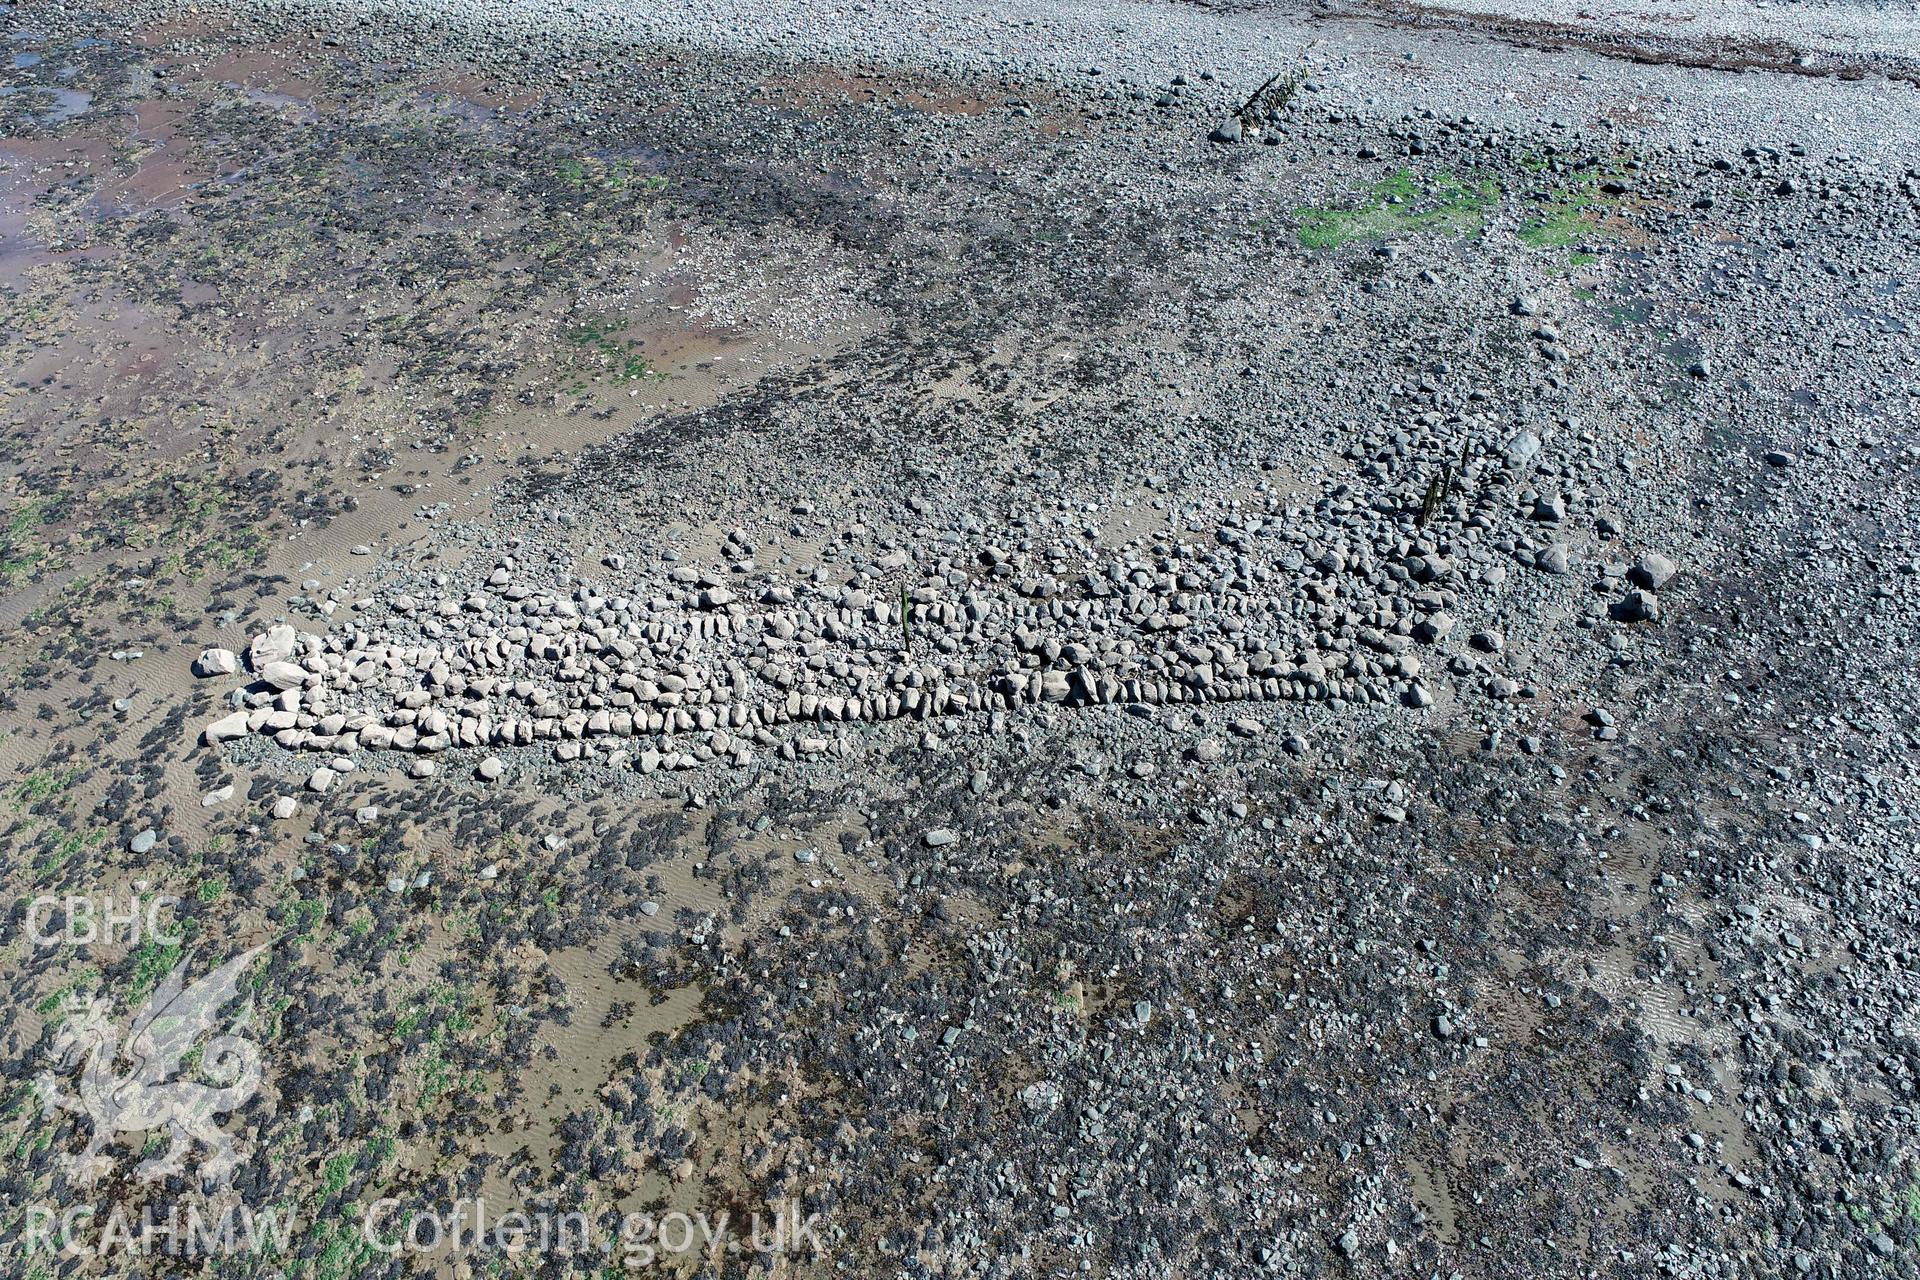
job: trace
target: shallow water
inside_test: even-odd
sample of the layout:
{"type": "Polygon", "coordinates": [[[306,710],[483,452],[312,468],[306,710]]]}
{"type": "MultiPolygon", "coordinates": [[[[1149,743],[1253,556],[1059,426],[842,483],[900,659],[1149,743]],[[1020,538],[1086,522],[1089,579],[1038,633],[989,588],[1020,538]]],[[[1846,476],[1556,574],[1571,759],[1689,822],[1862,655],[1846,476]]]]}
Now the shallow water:
{"type": "Polygon", "coordinates": [[[93,95],[86,91],[46,86],[0,86],[0,97],[21,93],[44,94],[52,100],[51,107],[37,116],[44,125],[57,126],[73,119],[84,113],[92,103],[93,95]]]}

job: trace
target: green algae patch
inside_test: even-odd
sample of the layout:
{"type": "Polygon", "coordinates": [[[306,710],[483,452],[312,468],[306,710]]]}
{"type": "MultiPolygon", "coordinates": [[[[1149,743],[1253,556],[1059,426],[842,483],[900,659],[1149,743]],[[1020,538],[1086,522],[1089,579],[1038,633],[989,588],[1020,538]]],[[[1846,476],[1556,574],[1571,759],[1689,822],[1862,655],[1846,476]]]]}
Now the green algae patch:
{"type": "Polygon", "coordinates": [[[1300,242],[1308,248],[1333,248],[1350,242],[1378,240],[1420,231],[1450,235],[1477,234],[1499,199],[1498,187],[1491,180],[1469,181],[1444,170],[1423,181],[1404,168],[1368,189],[1366,197],[1356,208],[1299,207],[1293,210],[1300,242]]]}
{"type": "Polygon", "coordinates": [[[1601,173],[1591,170],[1576,174],[1569,184],[1545,195],[1516,232],[1516,237],[1522,244],[1536,249],[1569,251],[1569,264],[1580,265],[1594,261],[1596,256],[1577,247],[1600,236],[1615,234],[1601,220],[1614,204],[1603,195],[1600,187],[1601,173]]]}
{"type": "Polygon", "coordinates": [[[1550,196],[1539,215],[1522,226],[1516,234],[1522,243],[1535,248],[1570,248],[1577,242],[1596,231],[1591,212],[1597,197],[1597,187],[1591,178],[1550,196]]]}

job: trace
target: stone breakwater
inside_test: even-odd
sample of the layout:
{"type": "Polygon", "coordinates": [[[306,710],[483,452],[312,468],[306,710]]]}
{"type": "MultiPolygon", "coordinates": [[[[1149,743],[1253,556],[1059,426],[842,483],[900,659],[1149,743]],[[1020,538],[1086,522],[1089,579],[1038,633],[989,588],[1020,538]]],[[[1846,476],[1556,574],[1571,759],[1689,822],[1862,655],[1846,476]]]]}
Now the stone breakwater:
{"type": "MultiPolygon", "coordinates": [[[[974,521],[956,520],[916,546],[877,546],[850,558],[849,582],[826,582],[823,569],[787,582],[756,568],[749,534],[730,532],[714,569],[667,563],[617,589],[552,569],[557,560],[517,537],[460,570],[370,596],[354,618],[317,635],[280,623],[251,641],[233,711],[204,729],[209,744],[262,734],[288,750],[323,753],[345,767],[355,751],[412,752],[418,776],[434,772],[432,757],[451,750],[544,747],[556,759],[650,772],[831,752],[833,726],[960,717],[1035,704],[1145,706],[1253,701],[1367,702],[1425,708],[1444,684],[1501,700],[1526,689],[1501,667],[1508,648],[1501,625],[1460,626],[1462,613],[1527,616],[1529,602],[1585,596],[1588,625],[1653,621],[1673,564],[1651,552],[1632,563],[1592,560],[1586,549],[1617,537],[1583,449],[1555,468],[1537,434],[1517,430],[1495,449],[1461,420],[1387,432],[1346,451],[1358,474],[1312,506],[1289,505],[1273,490],[1185,511],[1182,526],[1103,548],[1094,524],[1033,522],[992,543],[974,521]],[[1524,587],[1509,580],[1509,567],[1538,571],[1524,587]],[[1462,460],[1457,474],[1430,461],[1449,454],[1462,460]],[[1418,498],[1413,478],[1444,475],[1418,498]]],[[[241,655],[209,649],[195,665],[208,678],[239,673],[241,655]]],[[[323,791],[332,778],[324,765],[309,784],[323,791]]],[[[613,553],[603,563],[620,575],[628,560],[613,553]]],[[[480,773],[496,777],[502,766],[489,756],[480,773]]]]}

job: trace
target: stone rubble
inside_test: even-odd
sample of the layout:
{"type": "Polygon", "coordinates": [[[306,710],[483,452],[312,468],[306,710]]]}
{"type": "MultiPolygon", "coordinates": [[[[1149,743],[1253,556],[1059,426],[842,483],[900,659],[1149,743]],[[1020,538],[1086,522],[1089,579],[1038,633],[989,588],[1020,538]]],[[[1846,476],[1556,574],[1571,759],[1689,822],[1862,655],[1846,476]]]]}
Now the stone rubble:
{"type": "MultiPolygon", "coordinates": [[[[258,734],[289,750],[316,753],[538,750],[555,759],[647,773],[747,764],[767,750],[792,758],[829,752],[828,727],[939,720],[1034,706],[1164,706],[1264,702],[1433,706],[1444,685],[1507,699],[1522,688],[1502,667],[1509,648],[1501,630],[1457,621],[1508,609],[1519,586],[1505,566],[1531,566],[1572,581],[1549,592],[1584,592],[1570,538],[1586,544],[1607,527],[1591,490],[1545,495],[1547,449],[1532,430],[1499,432],[1489,413],[1447,423],[1430,414],[1346,451],[1359,474],[1309,507],[1269,495],[1252,511],[1237,503],[1187,513],[1204,540],[1138,537],[1115,549],[1090,538],[991,540],[966,519],[911,547],[878,547],[844,584],[756,570],[749,535],[736,529],[722,550],[729,567],[706,569],[663,554],[654,573],[631,569],[614,584],[576,580],[519,537],[474,573],[407,578],[322,634],[277,624],[251,640],[240,708],[205,726],[209,744],[258,734]],[[1422,513],[1419,491],[1439,457],[1467,459],[1440,511],[1422,513]],[[1545,511],[1559,536],[1542,547],[1527,535],[1545,511]]],[[[1601,580],[1617,621],[1657,621],[1655,588],[1678,572],[1665,556],[1653,551],[1601,580]]],[[[475,771],[491,782],[507,767],[490,754],[475,771]]],[[[1211,739],[1190,749],[1196,761],[1220,758],[1211,739]]],[[[308,787],[323,792],[332,780],[316,773],[308,787]]]]}

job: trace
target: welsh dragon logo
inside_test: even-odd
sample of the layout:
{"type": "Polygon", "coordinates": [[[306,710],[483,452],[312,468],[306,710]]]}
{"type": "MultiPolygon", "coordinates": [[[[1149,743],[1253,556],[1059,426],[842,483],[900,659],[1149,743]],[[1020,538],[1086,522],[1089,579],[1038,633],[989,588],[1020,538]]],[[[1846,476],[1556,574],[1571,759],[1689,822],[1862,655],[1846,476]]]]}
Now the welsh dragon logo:
{"type": "Polygon", "coordinates": [[[92,1134],[83,1151],[68,1157],[70,1175],[89,1186],[116,1163],[106,1150],[118,1134],[168,1130],[168,1149],[136,1166],[135,1177],[148,1182],[186,1171],[186,1159],[196,1143],[208,1151],[200,1169],[204,1186],[226,1188],[240,1159],[233,1139],[218,1127],[215,1117],[244,1105],[260,1087],[262,1076],[259,1047],[239,1034],[251,1013],[250,1003],[224,1033],[214,1035],[201,1046],[197,1073],[214,1084],[184,1078],[187,1056],[202,1035],[213,1031],[220,1011],[235,998],[242,974],[268,943],[233,958],[189,987],[184,980],[190,957],[183,957],[133,1017],[123,1046],[106,998],[69,998],[68,1014],[51,1046],[58,1070],[43,1071],[36,1081],[47,1115],[70,1110],[91,1120],[92,1134]],[[81,1064],[77,1094],[64,1094],[60,1085],[81,1064]]]}

